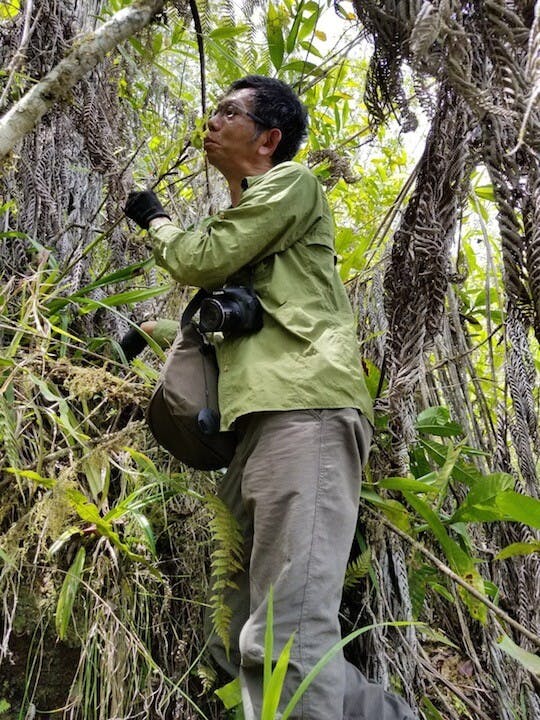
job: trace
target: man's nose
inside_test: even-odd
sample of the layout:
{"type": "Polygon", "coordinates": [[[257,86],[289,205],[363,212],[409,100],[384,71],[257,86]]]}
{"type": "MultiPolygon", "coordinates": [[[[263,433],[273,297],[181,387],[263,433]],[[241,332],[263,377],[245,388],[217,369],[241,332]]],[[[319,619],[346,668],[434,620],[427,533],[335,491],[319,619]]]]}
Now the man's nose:
{"type": "Polygon", "coordinates": [[[215,113],[214,113],[209,116],[209,117],[206,124],[207,128],[212,131],[218,129],[219,125],[219,115],[215,113]]]}

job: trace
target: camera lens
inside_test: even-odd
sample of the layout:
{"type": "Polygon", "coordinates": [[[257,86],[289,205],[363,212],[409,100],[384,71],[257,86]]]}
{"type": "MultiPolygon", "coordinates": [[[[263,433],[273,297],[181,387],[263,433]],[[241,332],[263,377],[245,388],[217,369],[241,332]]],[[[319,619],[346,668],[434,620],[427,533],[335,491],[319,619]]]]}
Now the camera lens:
{"type": "Polygon", "coordinates": [[[221,330],[224,324],[225,316],[221,304],[212,298],[208,298],[201,304],[200,313],[200,327],[203,332],[215,332],[221,330]]]}

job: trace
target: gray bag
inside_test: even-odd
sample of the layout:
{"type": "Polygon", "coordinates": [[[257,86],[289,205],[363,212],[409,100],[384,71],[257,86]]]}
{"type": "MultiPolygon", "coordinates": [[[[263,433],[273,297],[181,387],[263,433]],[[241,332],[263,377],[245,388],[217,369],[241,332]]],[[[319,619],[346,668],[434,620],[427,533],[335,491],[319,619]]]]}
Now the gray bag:
{"type": "Polygon", "coordinates": [[[184,464],[195,469],[213,470],[229,466],[236,447],[235,432],[219,432],[219,416],[217,390],[218,367],[214,348],[198,329],[192,319],[207,293],[201,289],[190,302],[182,316],[180,330],[171,348],[146,412],[146,418],[151,431],[158,443],[184,464]]]}

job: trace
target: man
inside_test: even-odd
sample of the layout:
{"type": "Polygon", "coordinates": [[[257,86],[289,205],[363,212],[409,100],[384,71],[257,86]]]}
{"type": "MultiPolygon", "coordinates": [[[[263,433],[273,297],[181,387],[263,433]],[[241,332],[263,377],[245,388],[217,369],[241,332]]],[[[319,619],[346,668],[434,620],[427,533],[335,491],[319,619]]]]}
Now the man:
{"type": "MultiPolygon", "coordinates": [[[[278,80],[252,75],[233,83],[208,121],[204,147],[209,160],[224,176],[230,189],[231,207],[184,232],[172,223],[153,192],[132,193],[125,213],[151,232],[156,260],[180,283],[212,290],[227,285],[253,288],[263,309],[263,327],[255,332],[226,334],[216,346],[220,374],[219,393],[222,429],[236,428],[239,446],[227,472],[220,482],[219,493],[240,524],[245,542],[245,565],[227,599],[233,611],[230,658],[214,637],[209,645],[217,662],[234,676],[239,674],[246,720],[260,720],[262,703],[264,639],[268,592],[274,588],[274,662],[291,635],[295,636],[280,706],[281,712],[304,677],[330,648],[341,640],[338,616],[343,580],[356,523],[361,474],[371,439],[372,408],[362,373],[351,308],[335,267],[332,218],[321,186],[311,172],[292,160],[306,134],[307,113],[291,88],[278,80]]],[[[306,720],[407,719],[414,717],[403,702],[369,683],[338,653],[316,677],[290,717],[306,720]]]]}

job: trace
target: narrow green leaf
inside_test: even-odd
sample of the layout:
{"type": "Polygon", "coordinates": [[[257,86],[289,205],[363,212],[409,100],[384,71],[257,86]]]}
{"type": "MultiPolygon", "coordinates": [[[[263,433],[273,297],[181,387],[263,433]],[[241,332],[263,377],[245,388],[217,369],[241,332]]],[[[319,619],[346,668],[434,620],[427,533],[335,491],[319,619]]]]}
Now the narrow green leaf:
{"type": "Polygon", "coordinates": [[[391,477],[379,481],[378,485],[385,489],[403,491],[408,491],[416,493],[438,493],[438,488],[433,484],[409,478],[391,477]]]}
{"type": "Polygon", "coordinates": [[[136,512],[131,512],[130,514],[142,530],[146,539],[146,543],[151,552],[154,557],[157,557],[157,553],[155,537],[151,524],[147,517],[144,514],[136,512]]]}
{"type": "Polygon", "coordinates": [[[462,576],[466,573],[474,569],[474,564],[472,558],[466,554],[458,544],[450,538],[442,522],[433,510],[423,501],[414,494],[407,492],[403,493],[409,503],[424,519],[428,524],[444,552],[452,568],[462,576]]]}
{"type": "Polygon", "coordinates": [[[289,639],[281,652],[266,689],[264,693],[261,720],[275,720],[277,710],[282,692],[285,677],[289,662],[292,645],[294,641],[294,633],[289,639]]]}
{"type": "Polygon", "coordinates": [[[295,72],[300,74],[304,76],[307,75],[316,75],[320,73],[320,67],[314,63],[308,61],[300,60],[292,60],[282,67],[283,71],[295,72]]]}
{"type": "Polygon", "coordinates": [[[96,289],[105,286],[128,281],[150,269],[155,265],[154,257],[137,263],[132,264],[114,272],[106,275],[99,279],[85,286],[74,293],[64,298],[57,298],[47,303],[47,307],[52,314],[66,305],[77,300],[82,296],[86,296],[96,289]]]}
{"type": "Polygon", "coordinates": [[[428,697],[425,695],[422,699],[422,703],[427,720],[444,720],[443,716],[439,712],[428,697]]]}
{"type": "MultiPolygon", "coordinates": [[[[443,550],[451,567],[470,585],[481,593],[485,592],[483,579],[475,567],[474,561],[448,534],[440,519],[426,503],[417,496],[406,492],[404,494],[407,500],[414,508],[427,522],[443,550]]],[[[469,610],[471,616],[483,623],[487,621],[487,609],[484,603],[472,595],[463,588],[459,587],[458,593],[469,610]]]]}
{"type": "Polygon", "coordinates": [[[489,185],[477,186],[473,189],[474,194],[479,198],[493,202],[496,200],[494,192],[493,185],[489,185]]]}
{"type": "Polygon", "coordinates": [[[110,477],[110,462],[108,456],[102,452],[94,452],[82,462],[82,469],[86,476],[91,493],[95,503],[101,500],[107,495],[110,477]]]}
{"type": "Polygon", "coordinates": [[[265,649],[263,671],[263,694],[265,697],[270,682],[272,671],[273,649],[273,586],[270,586],[267,602],[266,624],[265,631],[265,649]]]}
{"type": "Polygon", "coordinates": [[[169,284],[161,286],[159,285],[147,288],[140,288],[126,291],[109,296],[99,301],[89,298],[82,297],[78,298],[78,303],[85,307],[80,312],[85,313],[92,312],[99,307],[115,307],[119,305],[129,305],[142,302],[167,292],[172,287],[169,284]]]}
{"type": "Polygon", "coordinates": [[[224,26],[218,27],[210,32],[209,35],[213,40],[231,39],[239,36],[246,33],[249,29],[249,25],[243,24],[239,25],[224,26]]]}
{"type": "Polygon", "coordinates": [[[296,14],[292,24],[291,29],[288,34],[286,44],[286,49],[288,54],[292,53],[295,47],[299,28],[302,21],[303,8],[305,0],[300,0],[296,14]]]}
{"type": "Polygon", "coordinates": [[[540,657],[529,652],[523,649],[513,642],[507,635],[503,634],[498,641],[498,644],[501,649],[517,661],[530,672],[537,676],[540,676],[540,657]]]}
{"type": "MultiPolygon", "coordinates": [[[[452,477],[470,487],[472,487],[481,475],[475,467],[461,462],[455,464],[452,470],[452,477]]],[[[449,448],[445,445],[432,441],[425,440],[424,438],[420,438],[419,443],[425,450],[428,455],[439,465],[443,466],[447,459],[449,448]]],[[[470,452],[468,448],[461,446],[461,452],[470,452]]]]}
{"type": "Polygon", "coordinates": [[[410,622],[404,621],[399,621],[395,622],[381,623],[368,625],[351,633],[344,638],[327,651],[302,681],[284,710],[280,720],[288,720],[292,712],[300,699],[311,684],[313,680],[332,658],[346,645],[361,635],[373,629],[384,627],[405,627],[409,626],[424,627],[423,623],[410,622]]]}
{"type": "Polygon", "coordinates": [[[283,59],[285,50],[285,44],[283,36],[282,27],[279,11],[271,1],[268,5],[266,24],[266,32],[269,51],[271,60],[276,70],[280,69],[283,63],[283,59]]]}
{"type": "Polygon", "coordinates": [[[86,554],[84,547],[81,546],[70,568],[67,572],[58,599],[55,618],[56,631],[60,640],[65,639],[77,591],[82,578],[86,554]]]}
{"type": "Polygon", "coordinates": [[[507,546],[500,551],[495,557],[496,560],[503,560],[512,557],[532,554],[540,551],[540,541],[532,541],[527,543],[514,543],[507,546]]]}
{"type": "Polygon", "coordinates": [[[76,527],[72,526],[63,532],[57,540],[50,547],[48,552],[49,556],[53,556],[56,553],[75,535],[80,535],[81,533],[80,529],[76,527]]]}
{"type": "MultiPolygon", "coordinates": [[[[299,29],[299,39],[304,40],[310,38],[315,34],[315,29],[320,15],[321,9],[316,3],[314,10],[310,16],[302,23],[299,29]]],[[[310,5],[308,2],[307,9],[310,5]]]]}
{"type": "Polygon", "coordinates": [[[23,478],[31,480],[35,483],[49,489],[53,488],[57,481],[53,478],[47,478],[42,476],[35,471],[31,470],[18,470],[17,468],[9,467],[4,469],[5,471],[16,475],[23,478]]]}

